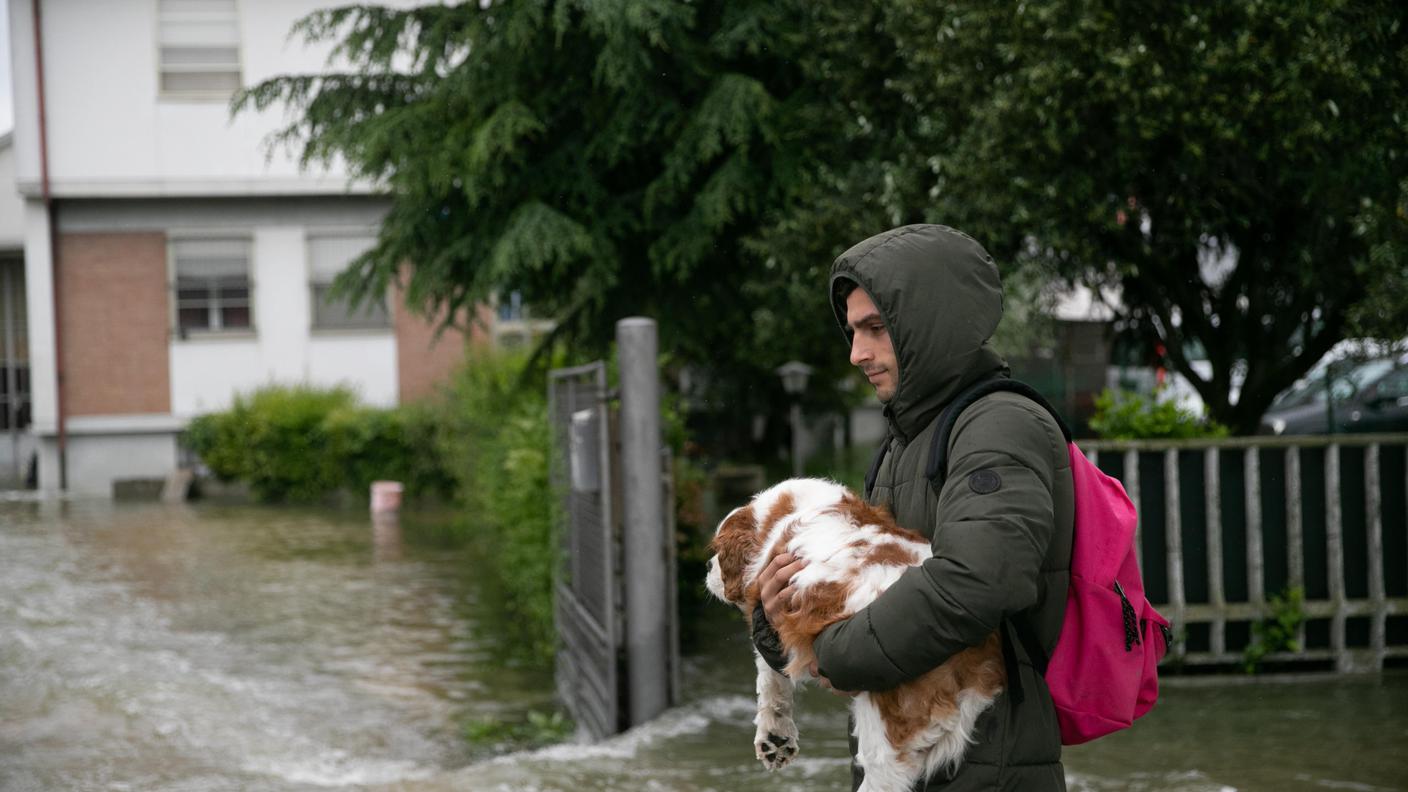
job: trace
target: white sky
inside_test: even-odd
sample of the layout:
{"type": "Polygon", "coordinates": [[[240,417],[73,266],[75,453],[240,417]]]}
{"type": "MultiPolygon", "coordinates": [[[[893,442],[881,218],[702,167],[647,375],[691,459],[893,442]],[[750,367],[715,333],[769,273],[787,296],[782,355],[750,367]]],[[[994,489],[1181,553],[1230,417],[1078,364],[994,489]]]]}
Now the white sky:
{"type": "Polygon", "coordinates": [[[9,6],[10,0],[0,0],[0,134],[10,131],[13,127],[12,87],[9,33],[9,6]]]}

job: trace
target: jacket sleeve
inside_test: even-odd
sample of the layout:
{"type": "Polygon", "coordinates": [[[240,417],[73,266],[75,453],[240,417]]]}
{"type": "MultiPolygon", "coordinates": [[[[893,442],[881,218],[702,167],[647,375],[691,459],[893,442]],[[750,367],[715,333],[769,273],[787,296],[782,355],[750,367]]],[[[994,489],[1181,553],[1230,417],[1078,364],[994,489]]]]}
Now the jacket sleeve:
{"type": "Polygon", "coordinates": [[[787,662],[779,636],[775,629],[770,623],[760,602],[754,608],[751,623],[751,636],[756,651],[771,668],[781,674],[786,674],[785,669],[787,662]]]}
{"type": "Polygon", "coordinates": [[[933,557],[907,571],[869,606],[822,632],[814,644],[820,672],[839,690],[887,690],[927,672],[961,650],[981,643],[1006,617],[1034,605],[1040,597],[1041,565],[1054,529],[1053,485],[1065,444],[1055,426],[1037,405],[1011,398],[989,397],[974,404],[961,416],[951,436],[949,473],[939,499],[933,536],[933,557]]]}

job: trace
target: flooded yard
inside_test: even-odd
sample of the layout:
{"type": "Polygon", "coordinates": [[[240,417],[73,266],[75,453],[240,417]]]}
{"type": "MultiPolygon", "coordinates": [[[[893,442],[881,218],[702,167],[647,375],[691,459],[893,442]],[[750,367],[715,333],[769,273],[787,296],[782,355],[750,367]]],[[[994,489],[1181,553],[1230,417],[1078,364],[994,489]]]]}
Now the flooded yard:
{"type": "MultiPolygon", "coordinates": [[[[465,724],[551,708],[550,678],[510,666],[470,548],[444,539],[443,518],[409,516],[399,532],[377,531],[361,513],[210,505],[174,508],[83,503],[2,502],[0,506],[0,790],[494,790],[684,790],[817,792],[847,788],[843,701],[820,691],[803,692],[799,706],[804,755],[795,767],[768,775],[751,759],[752,671],[742,627],[722,606],[714,610],[685,669],[686,702],[654,723],[598,745],[562,745],[501,755],[465,739],[465,724]]],[[[1408,675],[1177,681],[1167,686],[1158,709],[1131,731],[1066,751],[1072,790],[1167,790],[1174,792],[1408,789],[1408,675]]]]}

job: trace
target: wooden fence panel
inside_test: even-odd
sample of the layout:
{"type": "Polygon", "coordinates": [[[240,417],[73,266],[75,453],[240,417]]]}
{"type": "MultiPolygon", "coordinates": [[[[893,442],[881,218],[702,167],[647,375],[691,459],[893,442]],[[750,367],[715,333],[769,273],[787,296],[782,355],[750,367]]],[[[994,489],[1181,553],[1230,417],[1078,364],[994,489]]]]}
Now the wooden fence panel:
{"type": "Polygon", "coordinates": [[[1304,623],[1297,633],[1298,650],[1273,654],[1268,660],[1328,662],[1338,671],[1382,668],[1387,659],[1408,657],[1408,645],[1391,645],[1397,633],[1389,631],[1389,618],[1408,614],[1408,596],[1388,596],[1386,581],[1408,578],[1408,555],[1396,551],[1386,558],[1384,533],[1388,524],[1395,547],[1408,546],[1408,513],[1398,516],[1396,487],[1408,491],[1408,434],[1288,438],[1243,438],[1203,441],[1102,441],[1082,444],[1093,460],[1101,450],[1121,455],[1124,488],[1139,508],[1146,494],[1151,505],[1162,503],[1162,514],[1154,513],[1154,532],[1162,515],[1163,541],[1144,549],[1144,515],[1136,526],[1135,541],[1142,568],[1166,575],[1166,601],[1154,604],[1172,620],[1180,637],[1170,655],[1186,664],[1239,664],[1250,624],[1268,616],[1268,551],[1285,535],[1286,588],[1305,589],[1309,577],[1315,589],[1301,607],[1306,620],[1329,621],[1328,646],[1322,629],[1316,646],[1307,646],[1304,623]],[[1384,475],[1383,448],[1404,449],[1404,478],[1384,475]],[[1140,477],[1140,452],[1158,452],[1162,476],[1140,477]],[[1180,473],[1179,452],[1200,451],[1202,481],[1192,480],[1194,466],[1180,473]],[[1195,630],[1193,647],[1189,649],[1189,625],[1208,624],[1206,641],[1195,630]],[[1269,465],[1268,484],[1283,470],[1284,480],[1265,493],[1262,479],[1269,465]],[[1268,449],[1284,450],[1284,464],[1265,454],[1268,449]],[[1391,520],[1384,521],[1384,500],[1395,504],[1391,520]],[[1206,604],[1199,589],[1203,571],[1208,582],[1206,604]],[[1319,537],[1321,507],[1326,531],[1322,551],[1319,537]],[[1363,449],[1363,476],[1359,479],[1358,450],[1363,449]],[[1275,500],[1284,496],[1284,519],[1275,500]],[[1237,486],[1241,487],[1242,509],[1237,508],[1237,486]],[[1318,583],[1320,570],[1326,571],[1324,588],[1318,583]],[[1236,536],[1240,517],[1246,536],[1236,536]],[[1315,450],[1308,462],[1302,450],[1315,450]],[[1350,620],[1359,629],[1349,633],[1350,620]],[[1317,461],[1323,448],[1324,466],[1317,461]]]}

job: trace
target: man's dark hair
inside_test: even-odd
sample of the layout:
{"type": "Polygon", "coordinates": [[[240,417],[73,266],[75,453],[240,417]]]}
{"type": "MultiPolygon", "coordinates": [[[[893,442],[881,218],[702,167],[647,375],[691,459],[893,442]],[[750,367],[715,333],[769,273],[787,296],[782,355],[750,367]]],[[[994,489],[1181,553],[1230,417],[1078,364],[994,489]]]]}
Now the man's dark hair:
{"type": "Polygon", "coordinates": [[[846,303],[851,293],[858,288],[858,283],[850,278],[840,277],[834,280],[832,290],[832,297],[833,303],[836,307],[839,316],[845,317],[846,313],[846,303]]]}
{"type": "Polygon", "coordinates": [[[856,281],[843,277],[838,277],[833,281],[832,292],[832,298],[834,309],[842,327],[843,332],[849,342],[852,336],[852,332],[846,323],[847,307],[847,299],[859,286],[856,281]]]}

